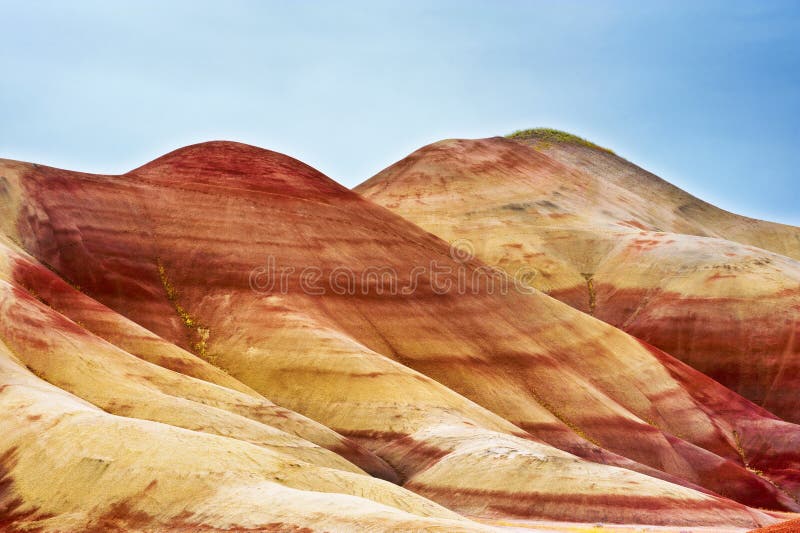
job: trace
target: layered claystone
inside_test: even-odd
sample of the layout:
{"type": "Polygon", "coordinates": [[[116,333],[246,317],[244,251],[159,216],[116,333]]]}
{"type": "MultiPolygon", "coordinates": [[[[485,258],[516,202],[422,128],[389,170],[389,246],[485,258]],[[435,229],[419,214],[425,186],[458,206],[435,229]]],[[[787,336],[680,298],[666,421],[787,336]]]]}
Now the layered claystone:
{"type": "MultiPolygon", "coordinates": [[[[316,510],[301,526],[318,529],[351,527],[364,520],[376,528],[479,527],[418,496],[366,476],[362,471],[391,479],[457,512],[490,517],[753,527],[772,519],[743,505],[796,511],[799,428],[780,420],[657,349],[539,293],[491,291],[471,276],[486,265],[450,250],[447,243],[349,191],[293,158],[236,143],[208,143],[181,149],[123,176],[97,176],[4,161],[6,205],[2,227],[12,241],[4,247],[3,338],[20,367],[27,366],[56,393],[79,397],[106,411],[80,427],[114,442],[128,429],[93,421],[105,418],[191,437],[195,447],[247,459],[247,464],[186,463],[186,472],[229,468],[255,481],[245,487],[224,483],[200,507],[169,499],[152,523],[158,524],[185,513],[209,515],[213,527],[242,520],[298,524],[299,505],[316,510]],[[224,503],[246,492],[256,499],[273,494],[259,476],[266,463],[279,482],[296,479],[282,470],[301,472],[306,483],[288,488],[336,494],[293,506],[278,496],[251,516],[250,499],[228,512],[224,503]],[[471,274],[445,292],[432,283],[432,268],[471,274]],[[358,492],[379,506],[365,519],[346,498],[358,492]],[[324,284],[344,269],[354,275],[353,290],[324,284]],[[285,285],[263,283],[271,262],[287,273],[285,285]],[[393,282],[406,289],[420,266],[426,267],[413,291],[393,290],[393,282]]],[[[158,456],[146,464],[153,472],[185,479],[158,456]]],[[[69,506],[43,511],[62,518],[89,503],[94,494],[69,506]]],[[[69,470],[54,470],[66,491],[71,485],[69,470]]],[[[8,474],[14,483],[32,474],[16,467],[8,474]]],[[[152,518],[155,503],[132,507],[152,518]]],[[[164,451],[181,448],[166,436],[164,451]]],[[[20,492],[23,503],[36,495],[20,492]]],[[[70,436],[62,436],[65,454],[70,436]]]]}
{"type": "Polygon", "coordinates": [[[779,416],[793,422],[800,421],[800,271],[800,229],[738,216],[703,202],[608,151],[566,136],[534,131],[514,139],[450,140],[426,146],[357,187],[357,191],[447,240],[469,239],[478,257],[511,273],[527,271],[530,285],[626,331],[670,353],[779,416]]]}

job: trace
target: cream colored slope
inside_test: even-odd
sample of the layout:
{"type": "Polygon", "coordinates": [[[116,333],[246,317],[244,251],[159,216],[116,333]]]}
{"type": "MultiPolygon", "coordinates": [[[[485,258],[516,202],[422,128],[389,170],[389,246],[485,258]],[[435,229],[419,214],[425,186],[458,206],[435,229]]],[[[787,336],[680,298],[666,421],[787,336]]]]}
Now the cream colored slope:
{"type": "Polygon", "coordinates": [[[318,423],[276,405],[261,397],[232,390],[171,371],[139,359],[94,335],[33,298],[26,292],[4,281],[0,281],[0,335],[24,364],[42,378],[114,414],[162,422],[184,428],[233,437],[289,453],[309,462],[356,472],[362,472],[338,453],[377,475],[394,480],[394,473],[377,457],[318,423]]]}
{"type": "MultiPolygon", "coordinates": [[[[486,370],[473,375],[468,366],[454,359],[442,368],[438,361],[407,359],[407,363],[456,388],[547,440],[595,460],[658,476],[659,474],[634,463],[626,463],[572,434],[569,427],[624,455],[635,456],[696,483],[710,484],[709,475],[724,490],[742,491],[740,466],[660,432],[652,424],[724,453],[728,453],[714,441],[733,431],[727,423],[715,420],[715,414],[698,412],[694,400],[678,390],[666,369],[654,371],[651,355],[629,336],[604,326],[614,336],[570,339],[575,366],[582,370],[568,375],[544,357],[513,381],[486,370]],[[594,349],[621,354],[612,361],[595,361],[582,357],[584,343],[594,349]],[[615,379],[636,381],[638,386],[627,391],[615,385],[615,379]],[[534,384],[544,403],[559,416],[528,397],[534,384]],[[663,450],[655,463],[649,456],[654,448],[663,450]],[[630,426],[614,431],[613,426],[623,419],[630,426]],[[583,398],[579,405],[570,399],[578,394],[583,398]],[[633,407],[640,418],[620,406],[633,407]],[[703,473],[694,471],[702,463],[703,473]],[[615,368],[611,378],[608,367],[615,368]]],[[[273,295],[227,311],[224,319],[197,308],[206,319],[224,329],[254,317],[270,316],[269,328],[214,343],[209,349],[218,355],[215,361],[237,378],[258,390],[268,391],[279,403],[304,413],[361,442],[390,463],[409,484],[428,461],[451,453],[434,439],[417,441],[410,435],[436,433],[443,427],[465,423],[523,434],[518,429],[487,420],[487,414],[446,389],[437,389],[429,377],[414,373],[364,347],[328,324],[286,310],[294,306],[283,296],[273,295]]],[[[462,472],[447,474],[447,469],[436,470],[438,490],[430,495],[461,512],[477,512],[476,502],[463,500],[458,496],[467,492],[482,500],[483,509],[501,514],[510,508],[501,503],[509,498],[525,501],[540,495],[534,485],[505,494],[482,492],[490,469],[474,471],[483,481],[472,486],[473,476],[465,475],[473,463],[465,462],[462,472]]],[[[564,511],[594,521],[600,508],[608,520],[620,521],[616,514],[631,503],[617,501],[618,507],[595,501],[591,492],[575,503],[585,484],[577,478],[558,486],[567,505],[552,504],[549,515],[541,515],[538,506],[515,507],[514,512],[542,518],[565,518],[564,511]]],[[[405,355],[433,347],[434,339],[412,350],[413,337],[399,345],[400,336],[392,334],[395,348],[405,355]]],[[[554,332],[542,330],[537,341],[544,346],[565,342],[565,330],[554,332]]],[[[539,307],[535,315],[541,318],[569,310],[562,304],[545,299],[555,305],[539,307]]],[[[505,463],[526,472],[525,453],[510,453],[505,463]]],[[[575,324],[568,336],[587,331],[586,325],[599,322],[585,316],[586,324],[575,324]]],[[[772,485],[760,478],[748,488],[754,493],[772,485]]],[[[340,316],[358,316],[356,309],[340,310],[340,316]]],[[[657,512],[649,520],[675,519],[657,512]]],[[[778,496],[785,506],[793,501],[785,495],[778,496]]],[[[644,485],[632,492],[645,496],[644,485]]],[[[474,449],[480,437],[468,445],[474,449]]],[[[532,480],[523,476],[523,486],[532,480]]],[[[490,445],[482,453],[492,454],[490,445]]],[[[636,506],[651,506],[641,501],[636,506]]]]}
{"type": "Polygon", "coordinates": [[[638,221],[645,225],[645,229],[722,238],[754,246],[800,260],[800,228],[754,219],[728,212],[695,197],[653,174],[610,152],[596,149],[580,143],[547,141],[546,136],[536,133],[517,139],[559,162],[593,176],[607,184],[612,184],[638,198],[631,204],[648,207],[646,212],[634,212],[638,221]]]}
{"type": "Polygon", "coordinates": [[[252,308],[241,309],[231,316],[232,321],[238,320],[238,314],[254,316],[271,315],[269,335],[247,338],[247,351],[236,348],[244,339],[234,338],[214,346],[218,364],[233,376],[257,390],[268,391],[280,403],[302,411],[345,434],[375,446],[375,441],[394,440],[399,435],[406,435],[428,425],[467,422],[492,430],[510,433],[525,433],[519,428],[427,377],[367,348],[325,323],[298,312],[285,312],[287,302],[279,296],[273,296],[266,305],[259,302],[252,308]],[[269,311],[271,305],[285,310],[279,317],[269,311]]]}
{"type": "Polygon", "coordinates": [[[157,423],[113,416],[43,382],[19,366],[4,345],[0,344],[0,425],[1,470],[0,501],[4,510],[0,522],[8,532],[33,526],[48,531],[168,531],[249,529],[282,530],[305,527],[315,530],[367,531],[388,530],[480,531],[488,529],[465,520],[435,504],[387,482],[360,475],[310,465],[289,456],[237,440],[181,429],[157,423]]]}
{"type": "MultiPolygon", "coordinates": [[[[76,325],[61,317],[20,290],[0,280],[0,337],[24,365],[41,378],[114,414],[156,421],[188,429],[228,436],[285,452],[307,461],[360,473],[356,467],[334,453],[258,421],[240,415],[236,404],[251,397],[169,371],[142,361],[83,331],[76,325]]],[[[250,406],[258,405],[257,400],[251,399],[250,406]]]]}
{"type": "Polygon", "coordinates": [[[531,515],[531,507],[536,509],[536,517],[559,519],[563,516],[564,506],[595,506],[594,513],[574,514],[578,520],[636,524],[650,524],[665,511],[653,507],[644,494],[659,493],[661,501],[680,506],[683,521],[693,527],[718,526],[730,521],[727,511],[714,510],[713,496],[708,496],[705,506],[698,502],[683,489],[652,478],[634,478],[624,469],[608,469],[597,464],[580,460],[569,454],[556,455],[545,453],[541,446],[531,442],[520,443],[516,437],[486,431],[476,432],[460,427],[436,428],[436,432],[422,431],[410,437],[415,441],[450,452],[439,460],[432,460],[429,467],[408,480],[406,487],[450,506],[456,505],[474,515],[487,515],[500,511],[505,517],[525,517],[531,515]],[[573,486],[582,480],[586,483],[584,491],[576,493],[573,486]],[[481,490],[471,491],[463,488],[480,482],[481,490]],[[485,479],[481,474],[488,471],[497,473],[490,479],[485,479]],[[613,508],[613,519],[609,519],[608,508],[613,508]]]}
{"type": "MultiPolygon", "coordinates": [[[[551,500],[565,496],[590,502],[541,514],[536,506],[517,509],[519,515],[562,519],[568,516],[591,520],[612,516],[617,522],[629,516],[606,506],[582,475],[607,477],[606,483],[617,492],[636,496],[636,505],[646,502],[650,510],[637,515],[643,521],[658,522],[667,509],[682,509],[679,524],[717,523],[750,525],[766,518],[759,515],[750,516],[744,507],[626,470],[587,463],[546,445],[501,433],[522,431],[431,380],[360,346],[345,337],[308,321],[304,333],[291,339],[270,338],[271,353],[281,357],[266,365],[265,354],[254,349],[247,353],[253,365],[230,370],[273,394],[287,405],[297,405],[321,420],[350,429],[354,437],[375,443],[375,430],[384,424],[390,442],[381,453],[394,459],[393,465],[418,488],[431,491],[457,509],[491,514],[504,500],[519,498],[527,501],[540,495],[542,487],[534,482],[542,476],[561,476],[547,485],[551,500]],[[489,485],[506,483],[482,467],[487,455],[496,455],[494,461],[505,472],[530,468],[526,458],[532,453],[545,460],[535,475],[532,470],[516,482],[514,489],[502,494],[486,494],[481,508],[438,493],[456,488],[479,494],[489,485]],[[414,476],[429,467],[430,458],[418,453],[419,442],[414,438],[397,440],[395,436],[421,430],[423,448],[445,457],[455,454],[458,469],[440,468],[418,480],[414,476]],[[322,351],[318,339],[327,339],[328,366],[314,354],[322,351]],[[285,368],[295,365],[291,377],[273,374],[280,360],[285,368]],[[495,441],[502,438],[512,453],[496,453],[495,441]],[[436,444],[455,432],[456,436],[438,450],[436,444]],[[285,390],[283,384],[303,383],[302,389],[285,390]],[[345,381],[330,378],[345,368],[345,381]],[[370,422],[354,428],[348,421],[370,422]],[[564,477],[565,464],[575,473],[564,477]],[[302,374],[303,360],[310,374],[302,374]],[[329,350],[339,345],[337,357],[329,350]]],[[[356,472],[355,468],[334,455],[270,427],[226,411],[231,408],[230,395],[243,402],[247,396],[165,370],[126,354],[59,315],[22,291],[4,283],[0,301],[1,333],[22,362],[43,378],[114,413],[238,439],[314,463],[356,472]]],[[[240,366],[245,359],[237,357],[232,360],[240,366]]]]}
{"type": "MultiPolygon", "coordinates": [[[[684,463],[677,445],[614,402],[634,401],[650,421],[652,410],[659,412],[658,422],[662,424],[692,407],[689,396],[676,401],[674,390],[662,387],[654,374],[647,389],[612,398],[595,390],[596,384],[576,373],[571,388],[579,390],[585,404],[574,414],[567,399],[545,400],[552,387],[563,388],[564,376],[549,377],[552,363],[542,359],[539,370],[546,376],[540,403],[530,398],[531,381],[514,382],[487,371],[473,376],[455,359],[442,370],[437,361],[430,365],[409,358],[406,364],[425,367],[430,375],[438,376],[438,382],[370,349],[341,332],[341,325],[297,312],[285,297],[273,295],[230,309],[219,310],[225,319],[206,316],[222,327],[244,323],[252,317],[270,316],[269,324],[217,342],[208,349],[217,355],[215,361],[238,379],[258,390],[267,391],[277,402],[305,414],[358,441],[388,461],[405,480],[426,464],[414,454],[406,456],[393,450],[391,460],[383,455],[395,445],[402,450],[418,444],[408,436],[426,428],[464,423],[532,440],[532,433],[557,446],[588,459],[694,487],[704,481],[691,470],[700,455],[706,468],[714,464],[724,469],[735,465],[700,449],[690,450],[691,464],[684,463]],[[597,413],[613,413],[644,432],[637,447],[631,446],[627,432],[620,442],[608,441],[621,455],[602,450],[595,442],[606,442],[604,435],[615,435],[607,427],[594,429],[597,413]],[[624,457],[635,453],[646,460],[648,446],[665,447],[653,469],[624,457]],[[503,414],[506,420],[439,384],[450,383],[463,393],[503,414]],[[529,434],[507,420],[531,429],[529,434]],[[647,395],[657,398],[657,408],[647,395]],[[585,408],[592,401],[597,410],[585,408]],[[682,479],[664,471],[682,474],[682,479]]],[[[684,435],[706,444],[719,437],[719,428],[710,416],[694,416],[690,433],[679,423],[674,426],[684,435]]],[[[610,342],[639,353],[643,358],[635,367],[648,364],[649,353],[634,349],[639,343],[618,344],[629,337],[621,334],[610,342]]],[[[595,337],[574,343],[573,350],[580,355],[583,342],[595,346],[595,337]]],[[[583,362],[584,372],[602,374],[606,371],[583,362]]],[[[426,453],[436,455],[442,452],[433,445],[425,447],[426,453]]],[[[359,315],[355,308],[341,311],[344,316],[359,315]]],[[[551,342],[550,333],[541,332],[545,346],[551,342]]],[[[663,370],[657,376],[671,383],[671,377],[663,370]]],[[[421,348],[430,349],[436,341],[427,339],[421,348]]],[[[412,353],[408,345],[397,345],[405,354],[412,353]]],[[[539,309],[538,316],[559,311],[539,309]]],[[[629,375],[642,373],[637,367],[629,375]]]]}
{"type": "MultiPolygon", "coordinates": [[[[462,513],[486,517],[499,516],[544,519],[697,525],[748,524],[737,505],[732,507],[718,498],[631,471],[637,469],[648,470],[640,465],[626,464],[626,469],[586,461],[535,440],[516,427],[429,379],[365,348],[344,335],[300,315],[288,315],[275,324],[268,342],[251,346],[244,355],[219,345],[220,353],[237,354],[219,358],[217,362],[257,390],[269,390],[279,402],[306,413],[371,448],[401,474],[404,486],[462,513]],[[674,508],[678,514],[667,515],[674,508]]],[[[609,455],[597,459],[612,460],[609,455]]]]}

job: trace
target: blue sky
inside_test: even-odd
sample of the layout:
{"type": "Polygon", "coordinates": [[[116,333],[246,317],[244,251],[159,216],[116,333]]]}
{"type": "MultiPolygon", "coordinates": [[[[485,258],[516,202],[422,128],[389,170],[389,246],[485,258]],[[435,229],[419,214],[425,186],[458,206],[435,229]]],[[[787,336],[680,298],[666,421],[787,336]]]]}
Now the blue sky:
{"type": "Polygon", "coordinates": [[[345,185],[353,186],[422,145],[449,137],[485,137],[534,126],[557,127],[585,136],[715,204],[744,214],[800,225],[800,2],[757,1],[745,2],[546,2],[524,1],[273,2],[134,1],[0,2],[0,156],[93,172],[123,172],[179,146],[210,139],[232,139],[284,152],[308,163],[345,185]]]}

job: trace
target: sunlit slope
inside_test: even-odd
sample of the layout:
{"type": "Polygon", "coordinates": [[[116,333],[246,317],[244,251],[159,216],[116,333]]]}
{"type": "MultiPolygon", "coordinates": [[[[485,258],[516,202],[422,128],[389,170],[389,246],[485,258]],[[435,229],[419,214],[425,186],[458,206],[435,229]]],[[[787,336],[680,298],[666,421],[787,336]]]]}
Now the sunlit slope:
{"type": "Polygon", "coordinates": [[[529,283],[554,297],[621,328],[679,358],[788,421],[800,420],[800,294],[800,229],[741,217],[721,210],[691,196],[605,150],[563,134],[538,133],[516,139],[448,140],[424,147],[357,187],[357,191],[447,240],[468,239],[478,257],[513,274],[527,270],[529,283]]]}
{"type": "Polygon", "coordinates": [[[19,361],[38,376],[114,414],[157,421],[189,429],[239,438],[296,455],[304,460],[352,471],[361,471],[339,455],[346,457],[374,475],[393,480],[397,477],[388,465],[350,440],[303,416],[276,405],[255,392],[242,393],[250,389],[194,355],[166,342],[75,290],[11,243],[0,244],[0,336],[19,361]],[[122,344],[156,346],[155,359],[169,362],[187,374],[152,364],[95,335],[90,328],[96,324],[118,326],[113,335],[122,344]],[[201,380],[191,375],[206,374],[213,379],[201,380]]]}
{"type": "Polygon", "coordinates": [[[27,370],[6,345],[0,342],[0,404],[3,430],[0,434],[0,525],[4,531],[164,531],[295,530],[300,528],[354,530],[357,523],[364,529],[479,531],[486,529],[395,485],[360,474],[314,465],[270,448],[235,439],[134,418],[115,416],[43,381],[27,370]]]}
{"type": "MultiPolygon", "coordinates": [[[[576,136],[550,130],[523,130],[508,137],[528,145],[551,158],[569,167],[586,173],[605,184],[625,191],[638,201],[633,204],[616,206],[627,212],[643,229],[725,239],[768,250],[800,261],[800,230],[796,227],[746,217],[723,210],[680,189],[667,181],[611,152],[586,142],[576,142],[576,136]]],[[[617,212],[608,219],[615,223],[614,218],[621,213],[617,212]]]]}
{"type": "Polygon", "coordinates": [[[6,231],[31,253],[82,292],[225,372],[248,388],[358,441],[389,464],[405,485],[456,510],[486,516],[695,524],[747,524],[759,516],[735,503],[689,488],[698,485],[752,506],[795,510],[798,427],[781,421],[668,356],[603,323],[540,294],[492,294],[469,281],[468,286],[441,294],[432,288],[429,272],[419,277],[415,290],[397,293],[384,278],[362,276],[371,267],[387,268],[402,287],[409,286],[414,268],[434,261],[455,271],[483,268],[476,259],[461,263],[444,242],[340,186],[300,162],[273,152],[232,143],[208,143],[178,150],[124,176],[96,176],[6,162],[6,231]],[[336,268],[354,273],[354,289],[341,294],[324,284],[336,268]],[[258,275],[272,260],[277,269],[292,268],[285,285],[265,286],[258,275]],[[586,462],[557,450],[542,441],[595,462],[586,462]],[[522,472],[509,484],[509,472],[522,472]]]}

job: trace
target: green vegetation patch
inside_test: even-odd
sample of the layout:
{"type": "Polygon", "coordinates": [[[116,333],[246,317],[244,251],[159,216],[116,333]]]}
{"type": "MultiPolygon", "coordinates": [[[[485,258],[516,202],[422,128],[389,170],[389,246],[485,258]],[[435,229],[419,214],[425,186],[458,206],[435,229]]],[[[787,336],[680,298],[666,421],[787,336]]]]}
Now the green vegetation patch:
{"type": "Polygon", "coordinates": [[[536,140],[543,143],[569,143],[581,145],[600,150],[613,154],[615,153],[607,148],[600,146],[574,134],[551,128],[534,128],[530,129],[518,130],[505,136],[508,138],[518,140],[536,140]]]}

